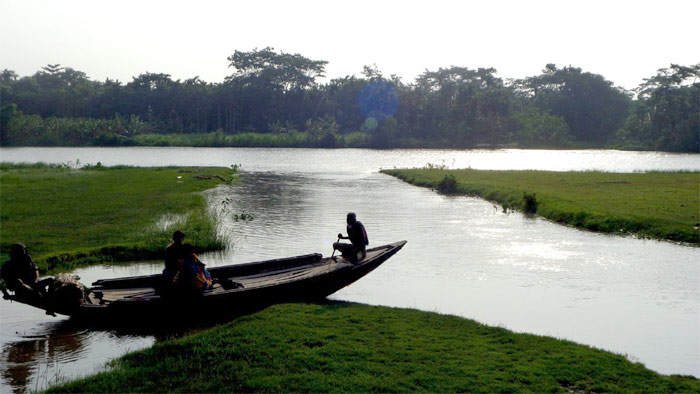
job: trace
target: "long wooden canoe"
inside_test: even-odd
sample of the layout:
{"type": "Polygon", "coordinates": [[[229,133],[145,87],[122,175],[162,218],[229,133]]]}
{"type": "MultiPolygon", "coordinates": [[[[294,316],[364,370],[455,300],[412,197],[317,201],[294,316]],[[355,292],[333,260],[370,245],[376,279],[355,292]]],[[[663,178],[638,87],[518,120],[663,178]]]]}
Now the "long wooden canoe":
{"type": "MultiPolygon", "coordinates": [[[[358,262],[352,263],[339,256],[323,258],[320,253],[242,264],[216,267],[208,269],[216,283],[204,293],[177,297],[161,295],[158,290],[162,281],[162,274],[99,280],[93,283],[88,301],[79,306],[67,308],[56,308],[55,313],[93,321],[103,321],[107,319],[122,319],[135,320],[145,318],[149,319],[182,315],[196,318],[196,315],[207,314],[234,313],[239,309],[281,302],[322,299],[366,275],[396,253],[405,245],[406,240],[369,249],[366,257],[358,262]]],[[[41,303],[29,302],[14,298],[17,302],[23,302],[39,308],[46,309],[41,303]]]]}

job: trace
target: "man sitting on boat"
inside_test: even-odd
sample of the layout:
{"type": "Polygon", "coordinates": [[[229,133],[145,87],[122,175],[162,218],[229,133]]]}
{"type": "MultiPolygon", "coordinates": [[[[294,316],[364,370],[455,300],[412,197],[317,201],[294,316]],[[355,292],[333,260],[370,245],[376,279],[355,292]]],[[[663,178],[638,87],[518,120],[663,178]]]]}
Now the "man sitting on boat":
{"type": "Polygon", "coordinates": [[[165,249],[165,268],[163,272],[164,276],[173,277],[178,270],[179,270],[180,260],[186,253],[184,243],[185,235],[182,231],[178,230],[174,232],[172,237],[173,241],[165,249]]]}
{"type": "Polygon", "coordinates": [[[0,269],[0,277],[4,282],[4,286],[2,286],[2,291],[6,299],[11,298],[7,290],[13,291],[17,297],[37,300],[41,299],[41,293],[38,288],[39,270],[28,253],[25,244],[17,243],[11,246],[10,255],[10,260],[6,261],[0,269]]]}
{"type": "Polygon", "coordinates": [[[353,262],[363,259],[366,255],[366,247],[369,243],[367,234],[365,228],[361,222],[356,219],[356,214],[351,212],[347,214],[347,237],[342,235],[342,233],[337,234],[339,239],[349,239],[352,244],[337,242],[333,244],[334,250],[340,251],[343,257],[353,262]]]}
{"type": "Polygon", "coordinates": [[[191,245],[183,243],[185,235],[182,231],[178,230],[173,235],[173,242],[166,247],[165,268],[163,272],[164,283],[163,284],[163,289],[166,293],[171,292],[179,293],[202,292],[211,287],[212,283],[212,279],[210,274],[194,252],[191,245]]]}
{"type": "Polygon", "coordinates": [[[10,259],[1,266],[0,277],[3,282],[2,290],[5,299],[10,299],[25,303],[45,309],[47,314],[55,316],[54,310],[66,311],[79,306],[88,301],[89,290],[80,283],[78,275],[64,274],[59,274],[56,278],[50,277],[39,280],[39,270],[28,253],[25,245],[18,243],[11,246],[10,259]],[[14,296],[9,294],[7,290],[14,291],[14,296]]]}

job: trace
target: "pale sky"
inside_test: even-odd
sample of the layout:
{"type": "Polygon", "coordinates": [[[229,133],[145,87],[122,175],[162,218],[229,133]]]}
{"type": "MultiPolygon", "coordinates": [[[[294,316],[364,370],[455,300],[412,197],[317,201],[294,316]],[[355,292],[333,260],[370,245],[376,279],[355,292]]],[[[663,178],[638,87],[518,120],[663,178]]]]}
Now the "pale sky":
{"type": "Polygon", "coordinates": [[[253,0],[240,1],[82,0],[0,0],[0,69],[10,69],[22,76],[30,75],[49,63],[58,63],[85,72],[92,80],[117,79],[125,83],[145,72],[168,73],[176,80],[197,76],[209,82],[220,82],[233,72],[226,59],[237,50],[247,51],[268,46],[287,53],[298,53],[311,59],[329,61],[326,70],[329,78],[361,73],[363,65],[374,64],[386,75],[397,74],[410,83],[422,72],[450,66],[495,67],[502,78],[520,78],[539,74],[546,64],[569,65],[602,75],[616,85],[631,89],[670,63],[688,65],[700,63],[700,0],[620,1],[488,1],[381,1],[275,1],[253,0]]]}

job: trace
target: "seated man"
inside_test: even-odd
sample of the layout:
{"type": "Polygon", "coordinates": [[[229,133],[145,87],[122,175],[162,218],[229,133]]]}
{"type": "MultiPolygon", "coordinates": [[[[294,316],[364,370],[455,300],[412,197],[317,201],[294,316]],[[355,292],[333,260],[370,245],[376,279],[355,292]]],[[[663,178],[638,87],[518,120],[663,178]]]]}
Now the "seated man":
{"type": "Polygon", "coordinates": [[[41,294],[37,288],[38,284],[39,272],[37,267],[28,253],[25,245],[19,243],[11,245],[10,256],[10,260],[6,261],[0,269],[0,277],[4,282],[5,286],[2,287],[2,291],[6,299],[10,297],[7,289],[14,292],[16,296],[23,298],[32,298],[37,299],[41,298],[41,294]]]}
{"type": "Polygon", "coordinates": [[[182,231],[178,230],[174,232],[172,237],[173,241],[165,249],[165,268],[163,272],[164,276],[165,276],[172,280],[175,276],[182,266],[182,261],[187,253],[187,249],[183,242],[185,238],[185,234],[182,231]]]}
{"type": "Polygon", "coordinates": [[[347,230],[348,236],[346,237],[339,233],[338,236],[339,239],[349,239],[352,244],[337,242],[333,244],[334,250],[339,250],[343,257],[353,262],[360,260],[366,256],[366,247],[369,243],[366,231],[362,223],[356,219],[355,213],[347,213],[347,230]]]}
{"type": "Polygon", "coordinates": [[[165,249],[165,268],[163,271],[163,284],[161,291],[171,295],[187,293],[192,291],[201,292],[211,287],[212,283],[211,275],[195,253],[191,245],[183,243],[186,234],[179,230],[173,234],[173,242],[165,249]]]}

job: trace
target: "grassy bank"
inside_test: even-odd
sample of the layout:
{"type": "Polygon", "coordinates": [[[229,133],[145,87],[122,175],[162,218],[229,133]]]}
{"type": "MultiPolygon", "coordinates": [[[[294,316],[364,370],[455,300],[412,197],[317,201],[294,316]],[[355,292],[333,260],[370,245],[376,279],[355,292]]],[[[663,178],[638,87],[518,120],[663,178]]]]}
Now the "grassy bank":
{"type": "Polygon", "coordinates": [[[340,303],[324,305],[294,304],[278,305],[211,330],[173,341],[157,344],[149,349],[130,354],[115,361],[111,371],[53,388],[49,392],[409,392],[585,392],[699,392],[700,381],[691,377],[662,376],[621,356],[566,341],[531,335],[513,333],[504,329],[492,328],[461,318],[411,310],[340,303]]]}
{"type": "Polygon", "coordinates": [[[91,166],[77,169],[64,165],[17,165],[2,163],[0,167],[0,259],[5,260],[8,256],[10,245],[19,242],[25,243],[43,273],[69,270],[78,265],[96,262],[159,258],[174,229],[181,228],[186,232],[188,241],[200,250],[220,249],[225,245],[217,238],[215,221],[208,211],[202,191],[213,187],[232,177],[232,170],[224,168],[147,168],[91,166]]]}
{"type": "Polygon", "coordinates": [[[532,212],[554,221],[590,230],[612,233],[631,233],[645,237],[700,244],[700,217],[700,172],[672,172],[626,173],[519,171],[449,170],[430,168],[387,170],[382,171],[415,185],[433,188],[448,194],[462,194],[478,196],[500,204],[507,209],[515,209],[532,212]]]}

